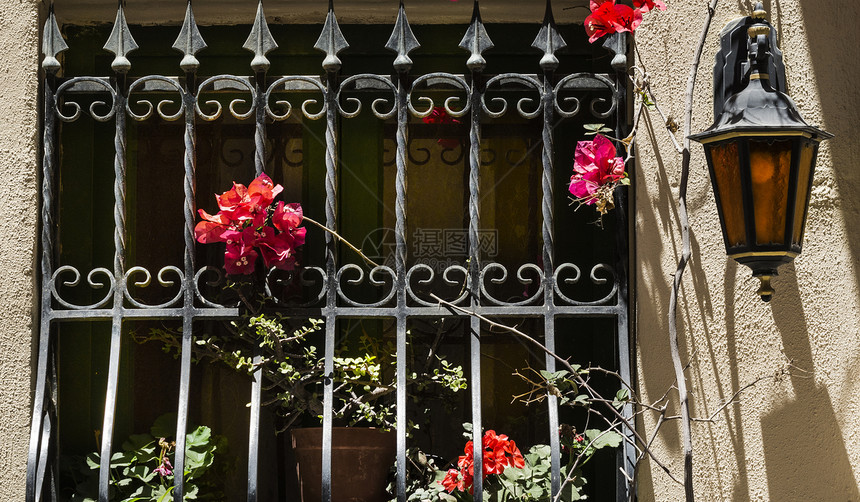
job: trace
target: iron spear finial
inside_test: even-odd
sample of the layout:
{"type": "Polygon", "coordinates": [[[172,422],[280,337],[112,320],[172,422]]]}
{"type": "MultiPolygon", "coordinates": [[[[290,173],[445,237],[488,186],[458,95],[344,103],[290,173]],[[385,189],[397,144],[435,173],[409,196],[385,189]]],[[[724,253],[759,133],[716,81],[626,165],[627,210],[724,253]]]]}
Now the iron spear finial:
{"type": "Polygon", "coordinates": [[[108,51],[116,55],[110,67],[117,73],[127,73],[131,67],[131,63],[127,57],[129,53],[138,48],[138,46],[133,38],[128,26],[124,13],[122,2],[119,2],[115,22],[111,33],[106,43],[103,48],[108,51]]]}
{"type": "Polygon", "coordinates": [[[255,54],[251,64],[251,68],[256,71],[266,71],[270,66],[270,62],[266,56],[267,53],[277,48],[278,45],[271,34],[265,18],[262,1],[260,0],[258,6],[252,30],[244,44],[243,48],[252,52],[255,54]]]}
{"type": "Polygon", "coordinates": [[[323,30],[313,47],[327,54],[321,66],[328,72],[337,72],[340,68],[342,63],[337,54],[341,51],[349,47],[349,45],[339,27],[334,11],[333,4],[333,0],[329,0],[329,8],[323,30]]]}
{"type": "Polygon", "coordinates": [[[191,0],[187,2],[185,18],[179,34],[172,47],[185,54],[179,66],[186,72],[196,71],[200,64],[195,54],[208,46],[205,42],[200,33],[194,17],[191,4],[191,0]]]}
{"type": "Polygon", "coordinates": [[[52,3],[49,10],[49,14],[44,26],[42,46],[42,51],[45,57],[42,63],[43,69],[50,74],[54,74],[62,67],[56,57],[60,52],[68,49],[68,46],[63,38],[56,21],[53,3],[52,3]]]}
{"type": "Polygon", "coordinates": [[[393,66],[399,72],[404,73],[409,71],[413,63],[408,53],[420,47],[420,45],[413,33],[407,19],[404,5],[402,0],[401,0],[397,17],[394,29],[385,47],[397,53],[393,66]]]}
{"type": "Polygon", "coordinates": [[[558,58],[554,55],[556,50],[566,47],[566,43],[558,31],[555,24],[551,4],[551,0],[547,0],[544,20],[541,28],[536,38],[531,46],[545,52],[540,61],[540,67],[545,71],[550,71],[555,70],[559,64],[558,58]]]}
{"type": "Polygon", "coordinates": [[[494,47],[494,45],[485,29],[481,18],[479,6],[479,1],[475,0],[473,10],[472,18],[466,33],[458,46],[472,53],[465,64],[472,71],[479,72],[483,70],[486,65],[486,61],[482,55],[483,52],[494,47]]]}

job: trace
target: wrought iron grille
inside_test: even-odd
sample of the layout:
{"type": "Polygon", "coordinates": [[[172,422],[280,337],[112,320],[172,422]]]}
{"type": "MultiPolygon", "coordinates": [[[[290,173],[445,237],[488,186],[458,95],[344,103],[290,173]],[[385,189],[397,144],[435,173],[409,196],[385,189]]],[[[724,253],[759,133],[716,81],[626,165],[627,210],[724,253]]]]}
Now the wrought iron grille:
{"type": "MultiPolygon", "coordinates": [[[[27,472],[27,501],[57,498],[56,323],[76,320],[107,321],[111,324],[109,364],[101,441],[100,501],[107,502],[116,412],[123,322],[145,319],[174,319],[182,322],[182,336],[175,469],[183,473],[195,320],[238,318],[240,309],[211,299],[200,282],[224,281],[219,268],[195,264],[197,127],[225,115],[254,123],[254,164],[257,176],[266,168],[267,127],[295,113],[325,123],[325,225],[338,229],[337,192],[338,185],[337,132],[339,122],[369,112],[379,120],[394,122],[395,216],[393,265],[378,265],[366,275],[358,266],[339,263],[335,238],[326,234],[325,265],[305,268],[303,276],[318,287],[307,303],[282,303],[292,316],[325,318],[325,372],[332,373],[337,319],[354,318],[394,318],[396,327],[397,499],[406,501],[406,383],[407,320],[414,318],[465,317],[470,327],[470,368],[471,418],[475,445],[481,443],[481,319],[471,314],[501,319],[532,318],[543,324],[544,342],[551,351],[556,347],[556,321],[565,318],[605,318],[614,321],[618,364],[623,380],[630,380],[627,268],[628,236],[626,193],[616,193],[616,256],[584,273],[576,263],[555,263],[553,132],[557,119],[574,117],[581,112],[580,92],[603,91],[610,99],[596,98],[589,103],[590,114],[613,123],[618,137],[626,136],[626,39],[619,33],[606,42],[617,74],[559,73],[556,51],[566,46],[554,23],[551,2],[547,1],[545,19],[532,46],[542,52],[534,74],[510,73],[485,75],[484,51],[494,47],[482,22],[477,0],[472,17],[459,46],[469,52],[466,75],[436,72],[412,76],[410,52],[419,47],[400,1],[394,29],[385,47],[395,53],[393,76],[367,73],[340,75],[340,52],[348,47],[330,4],[323,31],[314,47],[325,53],[322,76],[293,75],[269,77],[267,54],[278,46],[270,32],[260,3],[245,48],[254,53],[251,76],[222,74],[199,80],[197,53],[206,47],[188,3],[185,21],[173,47],[182,53],[180,76],[150,75],[131,79],[129,53],[137,49],[120,4],[113,30],[104,48],[114,54],[111,76],[58,76],[61,64],[56,55],[67,49],[51,8],[43,33],[44,102],[41,255],[41,305],[37,375],[27,472]],[[516,302],[495,297],[489,285],[506,281],[509,273],[505,265],[481,260],[480,178],[482,126],[508,114],[540,124],[542,262],[521,265],[515,273],[519,282],[535,286],[516,302]],[[467,261],[447,267],[439,276],[430,266],[407,263],[406,180],[409,118],[429,115],[436,104],[452,117],[460,117],[468,132],[467,261]],[[161,286],[178,286],[172,299],[153,305],[134,295],[135,287],[148,286],[153,274],[147,269],[127,263],[127,120],[144,121],[155,115],[167,120],[184,121],[184,259],[181,266],[166,266],[155,275],[161,286]],[[84,273],[72,266],[56,263],[55,193],[60,123],[74,122],[87,113],[98,122],[114,123],[114,206],[113,269],[98,267],[84,273]],[[595,300],[577,300],[567,289],[584,275],[595,284],[610,284],[607,295],[595,300]],[[385,292],[373,301],[357,301],[342,285],[352,273],[360,276],[350,284],[384,285],[385,292]],[[445,308],[415,285],[438,281],[449,285],[466,284],[444,299],[462,310],[445,308]],[[61,285],[76,286],[85,274],[87,283],[101,298],[87,305],[63,298],[61,285]],[[227,106],[200,98],[208,89],[249,95],[245,110],[234,101],[227,106]],[[382,93],[369,107],[347,93],[358,87],[382,93]],[[130,100],[130,95],[174,95],[177,111],[149,99],[130,100]],[[420,93],[423,88],[460,96],[437,102],[420,93]],[[317,94],[317,101],[305,100],[294,110],[288,100],[290,95],[317,94]],[[516,89],[515,98],[488,97],[493,89],[516,89]],[[78,103],[84,94],[94,100],[87,106],[78,103]]],[[[258,370],[251,389],[247,501],[257,501],[262,379],[258,370]]],[[[332,383],[328,381],[324,392],[322,483],[323,501],[331,498],[332,383]]],[[[554,494],[560,485],[557,398],[547,396],[554,494]]],[[[617,452],[617,466],[624,472],[632,470],[633,449],[627,444],[617,452]]],[[[616,475],[617,499],[626,501],[629,488],[623,475],[616,475]]],[[[183,477],[175,476],[174,500],[183,500],[183,477]]],[[[481,500],[482,479],[475,477],[475,501],[481,500]]],[[[546,369],[555,370],[554,358],[546,356],[546,369]]],[[[481,449],[474,449],[475,463],[481,465],[481,449]]]]}

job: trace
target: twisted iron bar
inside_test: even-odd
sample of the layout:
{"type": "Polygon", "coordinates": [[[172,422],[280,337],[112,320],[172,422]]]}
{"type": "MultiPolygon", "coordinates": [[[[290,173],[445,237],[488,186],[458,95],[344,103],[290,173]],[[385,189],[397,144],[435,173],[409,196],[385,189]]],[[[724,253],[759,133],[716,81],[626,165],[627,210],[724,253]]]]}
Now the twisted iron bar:
{"type": "Polygon", "coordinates": [[[114,199],[114,275],[115,281],[107,389],[102,431],[102,442],[100,454],[99,489],[99,502],[109,502],[111,453],[118,386],[121,339],[123,302],[126,288],[124,282],[118,279],[125,277],[126,228],[125,204],[126,200],[126,122],[127,90],[125,74],[120,67],[117,74],[114,117],[116,122],[114,142],[114,199]]]}
{"type": "MultiPolygon", "coordinates": [[[[186,64],[186,87],[182,93],[185,124],[183,136],[184,150],[183,160],[184,174],[183,185],[184,199],[183,208],[184,226],[183,230],[184,246],[183,262],[185,271],[182,292],[184,293],[183,306],[186,311],[194,308],[194,293],[196,282],[194,275],[196,267],[195,258],[195,239],[194,230],[196,218],[196,148],[195,95],[193,94],[196,65],[186,64]]],[[[185,473],[186,451],[186,436],[190,388],[193,335],[193,316],[183,315],[180,372],[180,388],[177,412],[175,470],[180,473],[185,473]]],[[[184,501],[184,476],[174,476],[174,499],[184,501]]],[[[190,14],[191,5],[189,0],[188,9],[190,14]]]]}

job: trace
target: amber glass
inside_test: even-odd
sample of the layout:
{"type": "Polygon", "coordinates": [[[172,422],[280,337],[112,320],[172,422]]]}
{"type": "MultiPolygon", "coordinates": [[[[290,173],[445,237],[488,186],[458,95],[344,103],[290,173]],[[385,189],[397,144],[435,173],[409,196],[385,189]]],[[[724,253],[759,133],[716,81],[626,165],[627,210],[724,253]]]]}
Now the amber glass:
{"type": "Polygon", "coordinates": [[[812,166],[815,159],[815,154],[816,144],[805,140],[801,145],[800,149],[797,191],[794,215],[792,243],[799,246],[802,244],[803,231],[806,212],[809,202],[808,193],[812,172],[812,166]]]}
{"type": "Polygon", "coordinates": [[[739,164],[738,146],[736,142],[729,142],[711,146],[710,151],[716,187],[719,195],[728,248],[746,243],[743,204],[739,164]]]}
{"type": "Polygon", "coordinates": [[[749,151],[756,236],[756,243],[760,245],[773,244],[784,244],[787,212],[788,188],[791,160],[792,143],[788,140],[768,141],[749,141],[749,151]]]}

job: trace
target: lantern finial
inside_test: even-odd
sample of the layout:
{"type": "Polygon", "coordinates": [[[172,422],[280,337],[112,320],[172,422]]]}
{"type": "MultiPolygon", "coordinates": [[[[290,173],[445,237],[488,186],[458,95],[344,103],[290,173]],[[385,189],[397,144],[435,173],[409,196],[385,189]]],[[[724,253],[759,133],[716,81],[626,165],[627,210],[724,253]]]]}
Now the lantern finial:
{"type": "Polygon", "coordinates": [[[772,276],[768,275],[757,276],[760,280],[760,286],[757,292],[763,302],[769,302],[772,298],[775,292],[772,287],[771,282],[772,276]]]}

